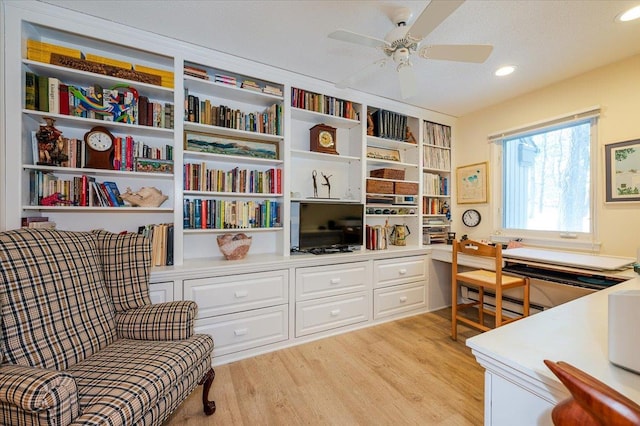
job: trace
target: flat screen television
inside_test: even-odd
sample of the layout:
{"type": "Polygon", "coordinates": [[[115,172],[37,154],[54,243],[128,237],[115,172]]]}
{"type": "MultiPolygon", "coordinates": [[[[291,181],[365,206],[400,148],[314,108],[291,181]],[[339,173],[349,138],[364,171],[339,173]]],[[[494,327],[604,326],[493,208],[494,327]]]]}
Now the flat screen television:
{"type": "Polygon", "coordinates": [[[291,216],[292,220],[291,233],[292,247],[300,251],[312,251],[318,249],[331,249],[346,250],[363,245],[363,226],[364,208],[363,204],[340,202],[294,202],[291,207],[291,216]]]}

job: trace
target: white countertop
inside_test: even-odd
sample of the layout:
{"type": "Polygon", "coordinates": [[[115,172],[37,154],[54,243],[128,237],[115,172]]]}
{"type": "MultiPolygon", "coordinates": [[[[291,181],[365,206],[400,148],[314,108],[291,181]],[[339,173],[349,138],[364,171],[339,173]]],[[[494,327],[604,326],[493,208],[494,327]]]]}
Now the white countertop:
{"type": "MultiPolygon", "coordinates": [[[[542,381],[542,388],[548,387],[549,395],[556,395],[562,386],[554,375],[543,363],[544,359],[567,362],[581,369],[636,402],[640,404],[640,374],[636,374],[611,364],[608,359],[608,293],[624,290],[640,290],[640,276],[628,281],[583,297],[507,325],[468,339],[467,344],[485,367],[490,364],[492,369],[499,370],[506,377],[511,375],[521,381],[530,383],[542,381]]],[[[629,333],[638,333],[639,324],[629,324],[629,333]]],[[[535,383],[532,387],[539,387],[540,383],[535,383]]]]}

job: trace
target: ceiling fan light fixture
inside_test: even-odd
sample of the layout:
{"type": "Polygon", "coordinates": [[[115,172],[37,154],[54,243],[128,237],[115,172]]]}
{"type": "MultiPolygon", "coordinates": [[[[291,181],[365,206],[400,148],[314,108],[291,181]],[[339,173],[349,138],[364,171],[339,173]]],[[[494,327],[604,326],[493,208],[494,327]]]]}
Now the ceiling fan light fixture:
{"type": "Polygon", "coordinates": [[[632,8],[620,14],[616,17],[616,21],[619,22],[626,22],[634,20],[640,18],[640,5],[632,8]]]}
{"type": "Polygon", "coordinates": [[[506,76],[511,74],[515,71],[517,67],[513,65],[506,65],[508,66],[503,66],[499,68],[495,71],[494,75],[501,77],[506,76]]]}

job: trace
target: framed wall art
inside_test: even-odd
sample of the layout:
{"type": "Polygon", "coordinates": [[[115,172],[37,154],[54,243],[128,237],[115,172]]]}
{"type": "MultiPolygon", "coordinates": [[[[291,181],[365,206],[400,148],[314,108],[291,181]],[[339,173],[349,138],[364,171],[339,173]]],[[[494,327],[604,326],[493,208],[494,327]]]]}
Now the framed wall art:
{"type": "Polygon", "coordinates": [[[199,132],[184,131],[184,147],[185,151],[225,155],[249,157],[274,160],[279,160],[279,144],[276,142],[238,138],[217,135],[199,132]]]}
{"type": "Polygon", "coordinates": [[[457,167],[456,172],[456,182],[457,204],[488,203],[488,162],[483,162],[464,166],[457,167]]]}
{"type": "Polygon", "coordinates": [[[394,161],[401,162],[400,151],[396,149],[391,149],[373,146],[367,146],[367,158],[382,160],[390,161],[394,161]]]}
{"type": "Polygon", "coordinates": [[[606,202],[640,202],[640,139],[605,145],[605,150],[606,202]]]}

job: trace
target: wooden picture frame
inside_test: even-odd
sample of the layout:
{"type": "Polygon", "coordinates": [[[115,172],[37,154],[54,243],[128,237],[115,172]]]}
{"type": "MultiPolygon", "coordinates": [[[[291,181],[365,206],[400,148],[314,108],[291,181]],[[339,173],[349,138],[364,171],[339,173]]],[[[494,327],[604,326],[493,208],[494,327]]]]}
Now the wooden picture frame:
{"type": "Polygon", "coordinates": [[[258,158],[268,160],[279,160],[279,143],[277,142],[259,140],[218,135],[200,132],[188,131],[184,131],[184,151],[223,155],[258,158]]]}
{"type": "Polygon", "coordinates": [[[459,167],[456,170],[456,183],[457,203],[461,204],[484,203],[488,203],[488,162],[482,162],[459,167]]]}
{"type": "Polygon", "coordinates": [[[619,202],[640,202],[640,139],[632,140],[605,145],[605,174],[606,182],[605,187],[606,203],[619,202]]]}
{"type": "Polygon", "coordinates": [[[401,160],[400,152],[399,150],[380,147],[372,146],[367,146],[367,158],[380,160],[400,162],[401,160]]]}

